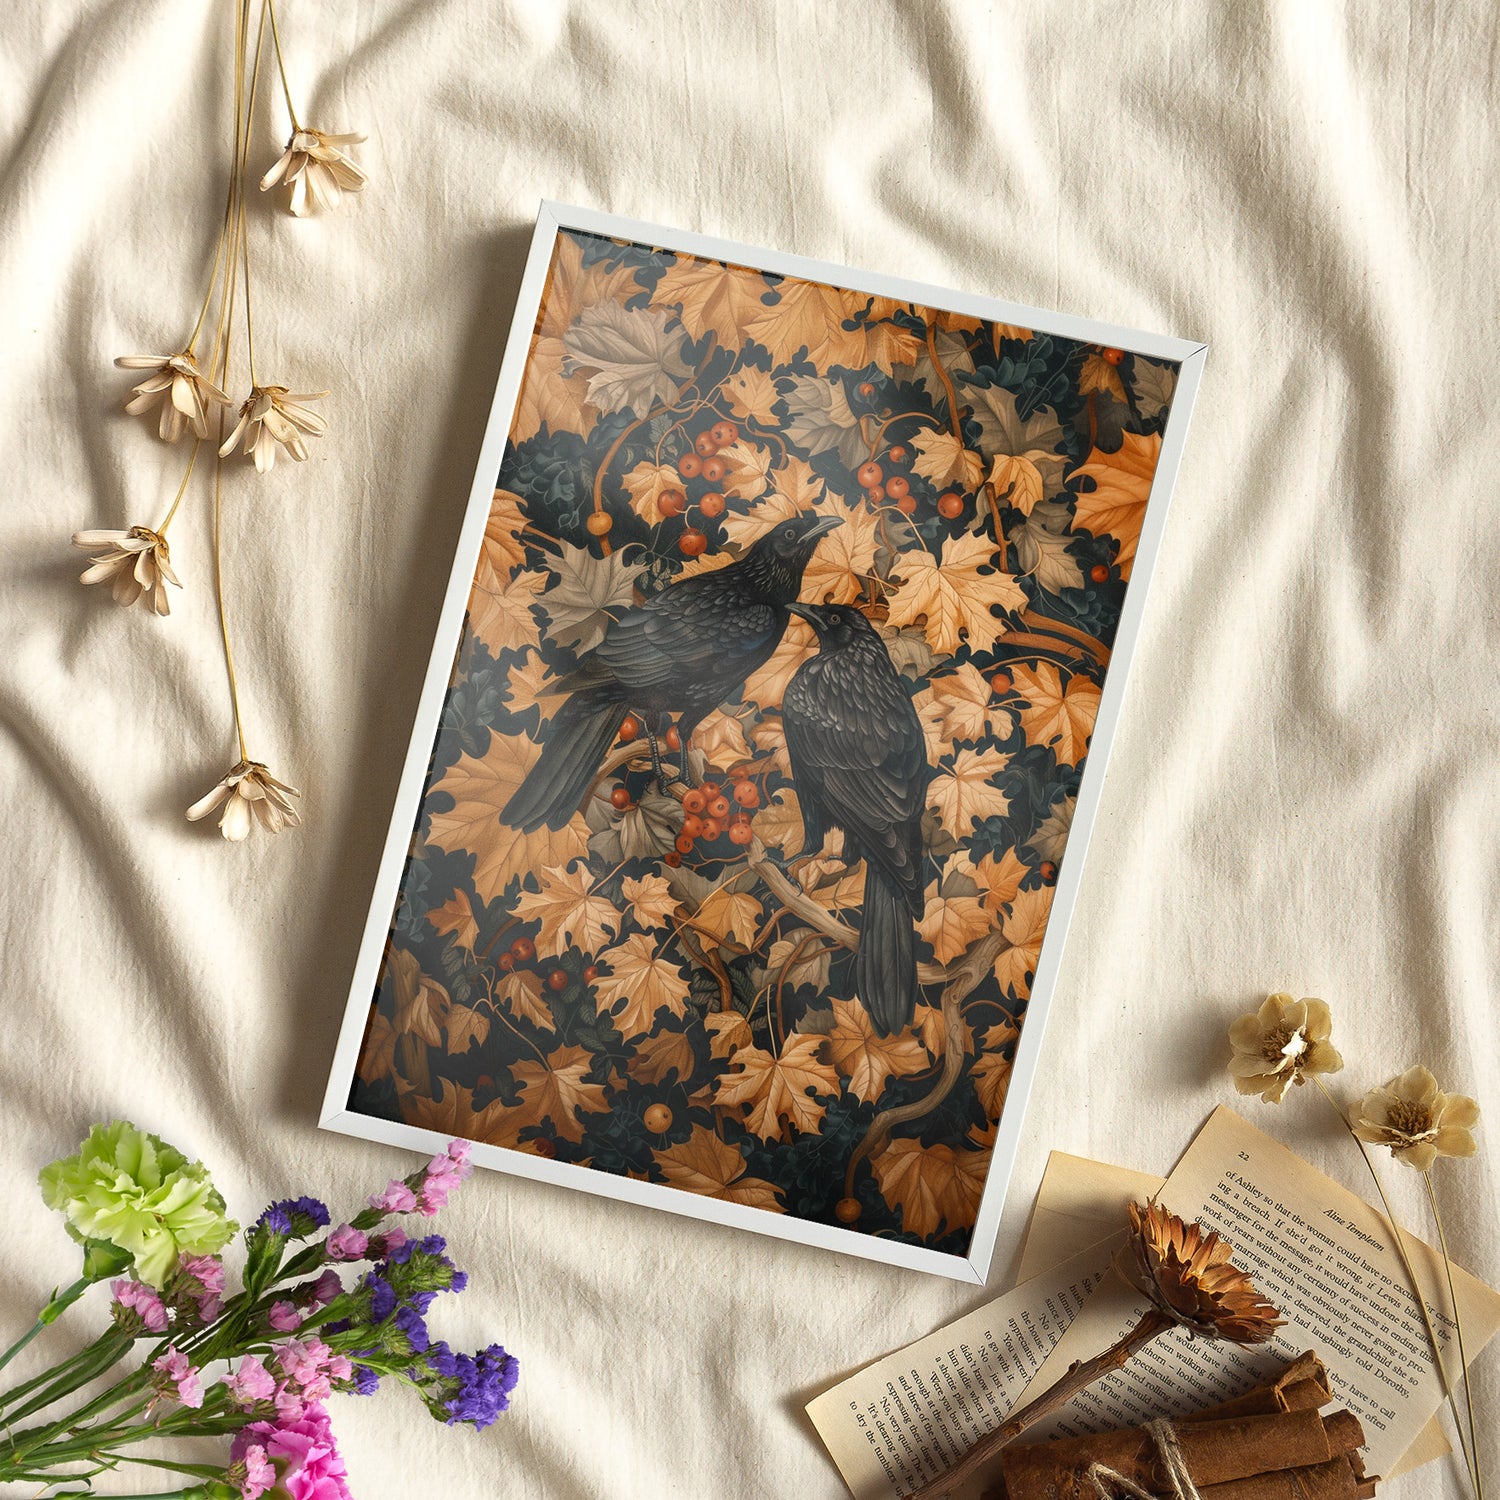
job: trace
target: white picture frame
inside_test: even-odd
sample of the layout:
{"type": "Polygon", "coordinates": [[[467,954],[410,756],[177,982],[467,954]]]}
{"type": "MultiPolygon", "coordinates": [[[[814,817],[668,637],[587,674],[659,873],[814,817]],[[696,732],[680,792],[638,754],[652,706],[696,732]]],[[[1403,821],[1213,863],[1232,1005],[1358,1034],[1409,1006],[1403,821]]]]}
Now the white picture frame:
{"type": "Polygon", "coordinates": [[[1202,342],[1156,334],[754,247],[547,201],[540,208],[416,715],[354,970],[320,1119],[322,1128],[413,1150],[436,1151],[446,1142],[441,1133],[353,1111],[348,1102],[460,637],[495,487],[529,355],[555,241],[563,230],[610,237],[988,320],[1118,349],[1179,365],[1131,574],[1121,610],[1067,844],[1015,1054],[1008,1091],[967,1254],[949,1254],[831,1224],[796,1218],[493,1145],[476,1144],[472,1157],[478,1166],[982,1286],[990,1269],[1005,1195],[1021,1136],[1065,941],[1149,590],[1207,348],[1202,342]]]}

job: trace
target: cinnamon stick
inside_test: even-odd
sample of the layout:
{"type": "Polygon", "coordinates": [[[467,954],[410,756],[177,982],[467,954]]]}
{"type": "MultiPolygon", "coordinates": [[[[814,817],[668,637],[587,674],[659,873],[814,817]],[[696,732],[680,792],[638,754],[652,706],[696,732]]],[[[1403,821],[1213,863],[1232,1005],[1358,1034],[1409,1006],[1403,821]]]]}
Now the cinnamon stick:
{"type": "MultiPolygon", "coordinates": [[[[1180,1423],[1174,1432],[1189,1474],[1200,1490],[1270,1472],[1306,1469],[1323,1465],[1363,1443],[1363,1429],[1351,1413],[1339,1412],[1326,1422],[1314,1408],[1180,1423]]],[[[1154,1438],[1143,1429],[1131,1429],[1015,1446],[1004,1449],[1001,1468],[1009,1500],[1088,1500],[1096,1493],[1087,1472],[1096,1463],[1114,1471],[1141,1488],[1167,1494],[1171,1488],[1154,1438]]]]}
{"type": "Polygon", "coordinates": [[[1331,1401],[1333,1397],[1326,1370],[1316,1352],[1306,1351],[1290,1362],[1274,1380],[1255,1387],[1239,1396],[1178,1419],[1183,1422],[1220,1419],[1226,1417],[1319,1408],[1331,1401]]]}
{"type": "Polygon", "coordinates": [[[1358,1500],[1363,1493],[1373,1494],[1373,1485],[1357,1474],[1348,1454],[1341,1454],[1324,1464],[1265,1473],[1199,1489],[1201,1500],[1358,1500]]]}

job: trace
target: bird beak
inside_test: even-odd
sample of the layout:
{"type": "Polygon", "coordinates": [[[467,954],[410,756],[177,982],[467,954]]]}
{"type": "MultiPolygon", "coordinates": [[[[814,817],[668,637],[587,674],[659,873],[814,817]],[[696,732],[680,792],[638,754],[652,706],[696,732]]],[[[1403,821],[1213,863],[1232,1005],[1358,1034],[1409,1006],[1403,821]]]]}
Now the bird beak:
{"type": "Polygon", "coordinates": [[[806,621],[816,630],[817,626],[816,617],[811,607],[794,601],[788,607],[789,611],[806,621]]]}
{"type": "Polygon", "coordinates": [[[837,517],[825,517],[819,519],[803,533],[803,541],[815,541],[843,524],[842,520],[837,517]]]}

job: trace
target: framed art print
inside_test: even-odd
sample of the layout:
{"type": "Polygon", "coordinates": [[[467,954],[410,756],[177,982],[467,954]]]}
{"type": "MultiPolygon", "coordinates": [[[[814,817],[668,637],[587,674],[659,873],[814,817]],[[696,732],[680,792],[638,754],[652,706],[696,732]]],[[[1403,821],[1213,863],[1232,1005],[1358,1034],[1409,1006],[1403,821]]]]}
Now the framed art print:
{"type": "Polygon", "coordinates": [[[1205,347],[546,203],[540,214],[348,1002],[321,1123],[336,1130],[416,1148],[466,1136],[480,1165],[981,1284],[985,1278],[1109,747],[1205,347]]]}

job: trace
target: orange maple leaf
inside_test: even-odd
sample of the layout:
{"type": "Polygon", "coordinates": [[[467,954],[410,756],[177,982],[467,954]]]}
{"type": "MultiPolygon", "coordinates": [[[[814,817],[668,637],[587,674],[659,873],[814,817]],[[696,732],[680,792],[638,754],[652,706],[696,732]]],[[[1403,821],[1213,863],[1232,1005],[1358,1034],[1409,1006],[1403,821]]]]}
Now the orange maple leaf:
{"type": "Polygon", "coordinates": [[[1001,952],[994,965],[994,972],[1003,989],[1017,998],[1027,997],[1036,967],[1049,918],[1054,891],[1049,885],[1020,893],[1016,897],[1010,913],[1003,919],[1002,932],[1009,946],[1001,952]]]}
{"type": "Polygon", "coordinates": [[[593,1056],[581,1046],[563,1046],[548,1054],[545,1059],[525,1059],[512,1065],[511,1073],[522,1088],[521,1123],[538,1125],[550,1118],[558,1135],[576,1143],[582,1140],[584,1126],[578,1117],[578,1111],[599,1112],[608,1109],[605,1083],[584,1080],[594,1063],[593,1056]]]}
{"type": "Polygon", "coordinates": [[[663,1030],[635,1041],[626,1065],[627,1071],[632,1079],[657,1085],[674,1073],[678,1082],[685,1082],[696,1068],[696,1056],[691,1041],[684,1031],[663,1030]]]}
{"type": "Polygon", "coordinates": [[[1001,1049],[1020,1035],[1017,1029],[1010,1021],[1003,1021],[986,1028],[981,1041],[979,1055],[971,1070],[971,1077],[980,1100],[990,1120],[998,1120],[1003,1110],[1013,1065],[1004,1055],[1001,1049]]]}
{"type": "Polygon", "coordinates": [[[721,1139],[716,1133],[696,1124],[688,1140],[652,1153],[669,1185],[696,1194],[777,1212],[781,1211],[780,1189],[761,1179],[745,1176],[745,1161],[739,1150],[721,1139]]]}
{"type": "Polygon", "coordinates": [[[1161,434],[1125,434],[1120,450],[1110,454],[1094,448],[1087,462],[1068,477],[1090,476],[1095,482],[1095,489],[1077,496],[1073,524],[1097,535],[1114,537],[1120,543],[1116,559],[1122,578],[1129,579],[1161,446],[1161,434]]]}
{"type": "Polygon", "coordinates": [[[903,1077],[925,1069],[930,1061],[926,1050],[909,1027],[893,1036],[882,1037],[877,1035],[862,1004],[835,998],[832,1002],[836,1025],[828,1037],[829,1056],[835,1068],[848,1079],[850,1092],[862,1100],[873,1103],[878,1099],[891,1076],[903,1077]]]}
{"type": "Polygon", "coordinates": [[[1011,670],[1015,691],[1026,703],[1017,711],[1029,743],[1052,748],[1060,764],[1074,765],[1086,754],[1101,700],[1101,688],[1090,679],[1080,674],[1072,674],[1064,687],[1058,668],[1049,663],[1039,662],[1032,667],[1016,663],[1011,670]]]}
{"type": "Polygon", "coordinates": [[[871,1162],[880,1190],[888,1205],[901,1213],[903,1230],[926,1238],[942,1227],[948,1232],[973,1225],[989,1160],[988,1153],[952,1148],[944,1143],[924,1148],[918,1140],[903,1138],[894,1140],[871,1162]],[[981,1157],[976,1172],[975,1156],[981,1157]]]}
{"type": "Polygon", "coordinates": [[[358,1075],[365,1083],[372,1084],[391,1075],[394,1069],[394,1056],[398,1035],[388,1018],[378,1009],[372,1008],[356,1069],[358,1075]]]}
{"type": "Polygon", "coordinates": [[[742,1048],[731,1059],[731,1071],[721,1076],[715,1098],[716,1105],[749,1106],[748,1128],[765,1140],[781,1137],[784,1119],[795,1132],[813,1131],[825,1115],[828,1100],[840,1094],[839,1078],[827,1059],[827,1047],[824,1037],[795,1035],[788,1037],[779,1057],[756,1047],[742,1048]]]}
{"type": "Polygon", "coordinates": [[[472,953],[478,933],[478,927],[467,892],[460,888],[442,906],[428,910],[427,920],[439,934],[452,934],[458,947],[472,953]]]}

